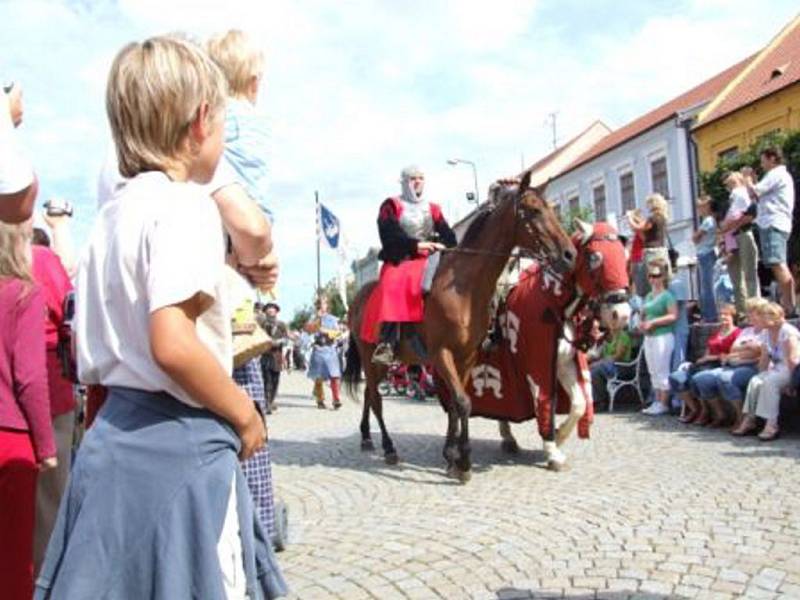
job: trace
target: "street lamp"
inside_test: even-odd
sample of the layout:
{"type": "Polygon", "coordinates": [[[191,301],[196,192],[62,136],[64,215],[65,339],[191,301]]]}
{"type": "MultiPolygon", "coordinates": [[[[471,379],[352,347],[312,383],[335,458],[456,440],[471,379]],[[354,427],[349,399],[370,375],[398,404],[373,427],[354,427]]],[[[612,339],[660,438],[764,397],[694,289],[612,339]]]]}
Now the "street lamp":
{"type": "MultiPolygon", "coordinates": [[[[447,164],[454,166],[460,164],[466,164],[471,166],[473,172],[474,184],[474,200],[477,206],[480,204],[480,199],[478,183],[477,172],[476,164],[472,161],[464,159],[455,158],[453,159],[448,159],[447,164]]],[[[470,198],[470,194],[466,194],[469,201],[473,200],[473,198],[470,198]]]]}

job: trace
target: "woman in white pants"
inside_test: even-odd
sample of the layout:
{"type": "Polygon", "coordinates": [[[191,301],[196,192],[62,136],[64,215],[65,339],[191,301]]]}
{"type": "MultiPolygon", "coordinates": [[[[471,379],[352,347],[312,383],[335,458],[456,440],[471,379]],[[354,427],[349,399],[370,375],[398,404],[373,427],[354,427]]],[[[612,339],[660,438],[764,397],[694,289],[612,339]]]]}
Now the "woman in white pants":
{"type": "Polygon", "coordinates": [[[674,296],[667,288],[669,284],[667,262],[658,257],[648,264],[648,278],[652,291],[645,297],[640,328],[645,334],[644,351],[651,382],[657,399],[642,413],[653,416],[658,416],[669,413],[669,377],[671,369],[671,358],[675,342],[674,325],[678,315],[677,302],[674,296]]]}
{"type": "Polygon", "coordinates": [[[784,311],[780,305],[771,302],[760,309],[759,315],[764,327],[763,338],[763,348],[758,366],[760,372],[749,381],[743,409],[744,417],[740,425],[732,432],[736,435],[745,435],[757,429],[756,415],[766,420],[766,424],[759,435],[761,441],[772,441],[779,436],[778,420],[781,391],[790,381],[792,372],[800,361],[800,333],[794,326],[784,321],[784,311]]]}

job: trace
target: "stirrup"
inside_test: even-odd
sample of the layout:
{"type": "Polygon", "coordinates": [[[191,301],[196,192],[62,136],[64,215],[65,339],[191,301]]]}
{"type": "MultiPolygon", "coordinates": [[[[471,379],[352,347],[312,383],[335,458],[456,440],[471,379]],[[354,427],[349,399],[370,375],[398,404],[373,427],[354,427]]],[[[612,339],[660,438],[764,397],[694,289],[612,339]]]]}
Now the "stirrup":
{"type": "Polygon", "coordinates": [[[372,357],[372,363],[385,365],[388,366],[395,362],[395,356],[391,344],[384,342],[377,345],[372,357]]]}

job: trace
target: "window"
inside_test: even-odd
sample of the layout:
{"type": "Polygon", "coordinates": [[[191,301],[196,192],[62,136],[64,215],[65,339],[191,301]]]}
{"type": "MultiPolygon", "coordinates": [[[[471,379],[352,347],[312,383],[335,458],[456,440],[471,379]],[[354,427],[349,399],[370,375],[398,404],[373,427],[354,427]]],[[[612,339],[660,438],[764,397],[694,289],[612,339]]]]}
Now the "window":
{"type": "Polygon", "coordinates": [[[636,205],[635,194],[634,177],[633,172],[628,172],[620,175],[620,186],[621,206],[623,214],[630,210],[635,209],[636,205]]]}
{"type": "Polygon", "coordinates": [[[568,199],[569,212],[575,214],[580,210],[580,205],[579,196],[574,196],[568,199]]]}
{"type": "Polygon", "coordinates": [[[659,193],[666,199],[670,199],[667,166],[667,161],[666,157],[661,157],[651,161],[651,175],[652,189],[653,193],[659,193]]]}
{"type": "Polygon", "coordinates": [[[738,146],[733,146],[722,151],[718,153],[718,159],[724,161],[732,160],[738,156],[738,146]]]}
{"type": "Polygon", "coordinates": [[[594,216],[595,221],[605,221],[607,217],[606,206],[606,200],[605,185],[601,184],[593,189],[593,194],[594,216]]]}

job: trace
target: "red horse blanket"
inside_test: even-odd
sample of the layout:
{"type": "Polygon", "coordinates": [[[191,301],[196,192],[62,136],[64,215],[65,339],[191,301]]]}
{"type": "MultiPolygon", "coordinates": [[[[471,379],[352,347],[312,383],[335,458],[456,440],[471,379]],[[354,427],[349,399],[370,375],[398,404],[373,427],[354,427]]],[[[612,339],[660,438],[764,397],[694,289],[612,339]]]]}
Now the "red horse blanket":
{"type": "MultiPolygon", "coordinates": [[[[519,284],[508,294],[504,325],[504,338],[500,348],[489,354],[481,353],[470,375],[466,389],[472,400],[472,415],[519,422],[536,418],[540,434],[547,439],[551,426],[551,404],[554,394],[552,387],[552,370],[557,357],[558,339],[563,327],[560,322],[573,294],[572,285],[535,265],[521,274],[519,284]],[[559,316],[557,320],[548,315],[548,310],[559,316]]],[[[585,354],[576,350],[570,360],[574,361],[579,386],[586,399],[586,412],[577,425],[580,438],[588,438],[593,415],[590,387],[587,380],[588,366],[585,354]]],[[[570,399],[562,384],[556,383],[557,413],[569,413],[570,399]]]]}

